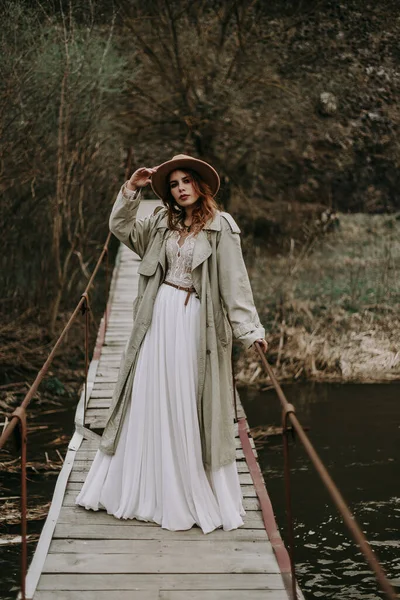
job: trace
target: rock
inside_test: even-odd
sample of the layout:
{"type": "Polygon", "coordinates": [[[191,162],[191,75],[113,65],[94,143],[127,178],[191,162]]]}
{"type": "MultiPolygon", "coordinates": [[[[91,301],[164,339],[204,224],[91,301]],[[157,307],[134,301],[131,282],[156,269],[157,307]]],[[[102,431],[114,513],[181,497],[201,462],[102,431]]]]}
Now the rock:
{"type": "Polygon", "coordinates": [[[319,112],[324,116],[330,116],[334,115],[337,111],[337,99],[333,93],[327,92],[322,92],[320,95],[318,107],[319,112]]]}

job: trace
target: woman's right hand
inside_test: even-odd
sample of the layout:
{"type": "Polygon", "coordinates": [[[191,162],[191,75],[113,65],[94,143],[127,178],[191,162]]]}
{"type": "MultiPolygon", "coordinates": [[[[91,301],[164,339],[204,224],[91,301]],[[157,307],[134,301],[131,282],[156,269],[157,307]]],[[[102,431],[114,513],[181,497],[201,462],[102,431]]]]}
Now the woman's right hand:
{"type": "Polygon", "coordinates": [[[144,187],[151,182],[151,175],[156,172],[158,167],[149,168],[141,167],[134,172],[127,183],[127,188],[133,191],[140,187],[144,187]]]}

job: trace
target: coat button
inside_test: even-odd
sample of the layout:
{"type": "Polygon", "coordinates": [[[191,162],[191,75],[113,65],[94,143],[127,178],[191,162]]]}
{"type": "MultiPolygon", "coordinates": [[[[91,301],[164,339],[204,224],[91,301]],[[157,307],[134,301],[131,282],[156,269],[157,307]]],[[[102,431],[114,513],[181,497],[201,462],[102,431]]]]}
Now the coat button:
{"type": "Polygon", "coordinates": [[[207,349],[206,352],[207,354],[211,354],[211,350],[209,349],[207,349]]]}

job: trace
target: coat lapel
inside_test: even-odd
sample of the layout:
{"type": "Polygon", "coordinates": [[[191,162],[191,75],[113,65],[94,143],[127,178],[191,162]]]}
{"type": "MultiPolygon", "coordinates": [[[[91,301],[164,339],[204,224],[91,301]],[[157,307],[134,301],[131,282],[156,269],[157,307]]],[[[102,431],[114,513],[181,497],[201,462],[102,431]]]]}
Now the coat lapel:
{"type": "Polygon", "coordinates": [[[158,235],[153,242],[149,252],[145,254],[139,265],[138,269],[138,273],[147,276],[152,276],[155,272],[159,263],[160,263],[163,268],[165,273],[165,239],[162,235],[158,235]]]}
{"type": "Polygon", "coordinates": [[[164,235],[160,251],[159,253],[158,262],[161,266],[163,270],[164,277],[165,277],[167,264],[166,266],[166,243],[167,237],[168,236],[164,235]]]}
{"type": "Polygon", "coordinates": [[[166,243],[167,237],[166,232],[168,228],[168,224],[167,215],[165,214],[160,220],[156,227],[157,230],[160,230],[160,238],[162,235],[162,241],[160,251],[158,257],[158,262],[161,266],[163,270],[164,276],[165,278],[166,270],[166,243]]]}
{"type": "Polygon", "coordinates": [[[221,220],[220,211],[217,211],[213,219],[208,222],[205,226],[203,230],[200,231],[196,238],[194,249],[192,267],[192,271],[204,262],[212,253],[212,248],[207,236],[207,231],[221,231],[221,220]]]}
{"type": "Polygon", "coordinates": [[[196,269],[200,265],[211,255],[212,249],[206,234],[204,230],[201,230],[196,237],[195,243],[193,251],[192,271],[196,269]]]}
{"type": "MultiPolygon", "coordinates": [[[[196,237],[193,253],[192,271],[202,264],[212,253],[212,248],[210,243],[208,240],[206,232],[207,230],[220,231],[221,227],[220,219],[221,219],[219,211],[196,237]]],[[[162,267],[165,274],[166,270],[166,234],[163,237],[163,243],[160,250],[158,261],[162,267]]],[[[160,220],[156,227],[159,229],[168,229],[167,215],[165,214],[160,220]]]]}

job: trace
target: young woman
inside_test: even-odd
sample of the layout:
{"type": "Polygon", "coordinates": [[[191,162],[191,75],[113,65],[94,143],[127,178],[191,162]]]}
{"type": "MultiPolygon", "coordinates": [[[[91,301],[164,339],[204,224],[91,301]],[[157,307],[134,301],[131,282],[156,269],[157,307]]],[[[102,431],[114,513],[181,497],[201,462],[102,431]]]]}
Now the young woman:
{"type": "Polygon", "coordinates": [[[265,332],[259,321],[242,255],[238,226],[230,215],[218,210],[214,197],[219,188],[219,177],[212,165],[187,155],[178,155],[158,167],[138,169],[122,187],[111,212],[110,228],[116,237],[140,256],[138,294],[134,304],[134,324],[121,366],[106,424],[97,453],[76,502],[88,509],[103,509],[118,518],[153,521],[170,530],[185,530],[197,524],[205,534],[219,527],[229,530],[241,526],[245,515],[235,458],[233,387],[231,368],[232,334],[248,348],[258,341],[266,352],[265,332]],[[165,206],[144,219],[136,219],[141,189],[150,183],[165,206]]]}

